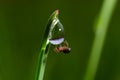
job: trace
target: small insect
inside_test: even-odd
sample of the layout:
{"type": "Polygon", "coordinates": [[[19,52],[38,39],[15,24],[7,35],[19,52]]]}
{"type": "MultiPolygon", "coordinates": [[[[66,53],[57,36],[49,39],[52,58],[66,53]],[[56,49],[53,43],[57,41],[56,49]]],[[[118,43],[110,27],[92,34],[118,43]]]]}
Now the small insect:
{"type": "Polygon", "coordinates": [[[70,53],[71,49],[68,44],[67,41],[64,41],[63,44],[57,45],[55,46],[54,51],[58,53],[61,52],[65,53],[66,54],[70,53]]]}

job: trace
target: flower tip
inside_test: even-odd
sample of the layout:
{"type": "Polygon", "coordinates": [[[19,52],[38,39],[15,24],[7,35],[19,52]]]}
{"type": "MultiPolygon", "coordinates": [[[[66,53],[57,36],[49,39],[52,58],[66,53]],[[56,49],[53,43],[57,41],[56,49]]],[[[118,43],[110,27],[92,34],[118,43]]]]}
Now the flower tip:
{"type": "Polygon", "coordinates": [[[55,11],[57,15],[58,13],[59,15],[59,10],[58,9],[55,11]]]}

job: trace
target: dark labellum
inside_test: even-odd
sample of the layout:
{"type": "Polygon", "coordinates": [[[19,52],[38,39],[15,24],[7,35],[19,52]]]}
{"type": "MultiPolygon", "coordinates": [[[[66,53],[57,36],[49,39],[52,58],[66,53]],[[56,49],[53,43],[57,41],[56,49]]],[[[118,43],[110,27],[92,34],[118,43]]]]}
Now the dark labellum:
{"type": "Polygon", "coordinates": [[[71,52],[71,48],[67,48],[63,50],[63,53],[67,54],[71,52]]]}
{"type": "Polygon", "coordinates": [[[54,50],[57,54],[58,53],[62,52],[66,54],[70,53],[71,49],[68,45],[68,44],[65,40],[62,44],[58,45],[55,46],[54,50]]]}

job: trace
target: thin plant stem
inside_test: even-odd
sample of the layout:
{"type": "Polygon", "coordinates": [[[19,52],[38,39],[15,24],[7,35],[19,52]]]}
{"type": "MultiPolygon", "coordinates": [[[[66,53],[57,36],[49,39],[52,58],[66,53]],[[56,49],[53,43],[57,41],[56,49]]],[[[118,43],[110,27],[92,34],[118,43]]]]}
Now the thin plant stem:
{"type": "Polygon", "coordinates": [[[59,11],[57,10],[54,12],[53,13],[50,17],[46,26],[46,28],[44,34],[42,38],[40,50],[38,58],[37,66],[35,75],[35,79],[33,80],[43,80],[45,69],[46,64],[47,60],[48,53],[50,44],[49,41],[49,40],[51,37],[52,36],[51,33],[56,24],[59,22],[58,15],[59,11]]]}
{"type": "Polygon", "coordinates": [[[104,43],[104,42],[106,35],[107,30],[109,25],[110,19],[112,15],[114,9],[117,2],[117,0],[104,0],[102,8],[100,14],[98,18],[98,21],[95,26],[96,30],[95,31],[95,37],[91,52],[87,68],[86,73],[84,79],[85,80],[94,80],[95,78],[96,73],[100,58],[102,50],[104,43]]]}

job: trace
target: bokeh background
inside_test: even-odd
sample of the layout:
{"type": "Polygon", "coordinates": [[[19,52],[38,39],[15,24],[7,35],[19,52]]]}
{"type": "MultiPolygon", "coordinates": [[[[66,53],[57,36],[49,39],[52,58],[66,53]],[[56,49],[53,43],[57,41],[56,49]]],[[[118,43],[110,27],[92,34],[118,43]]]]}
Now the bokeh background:
{"type": "MultiPolygon", "coordinates": [[[[52,47],[49,54],[45,73],[44,80],[83,80],[85,73],[92,45],[94,38],[94,22],[98,15],[100,11],[103,1],[104,0],[9,0],[0,0],[0,80],[34,80],[35,69],[40,46],[41,37],[43,34],[44,29],[48,19],[52,12],[59,8],[60,12],[60,13],[59,17],[65,29],[65,38],[69,43],[72,49],[71,53],[67,55],[63,54],[57,54],[53,51],[52,47]]],[[[95,78],[95,80],[120,80],[120,26],[120,1],[118,0],[117,4],[111,19],[110,22],[102,53],[97,71],[95,78]]]]}

